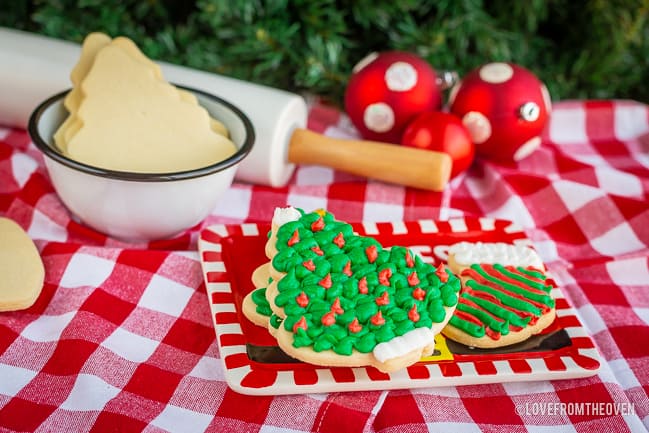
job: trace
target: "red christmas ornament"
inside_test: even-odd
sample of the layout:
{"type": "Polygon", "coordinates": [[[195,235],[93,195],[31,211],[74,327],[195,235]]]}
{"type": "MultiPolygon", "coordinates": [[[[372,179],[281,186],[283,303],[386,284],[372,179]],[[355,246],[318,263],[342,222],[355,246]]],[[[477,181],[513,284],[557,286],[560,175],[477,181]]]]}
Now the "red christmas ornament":
{"type": "Polygon", "coordinates": [[[436,72],[425,60],[411,53],[395,51],[380,53],[373,53],[362,60],[355,66],[345,93],[345,109],[355,127],[365,139],[394,143],[398,143],[407,124],[417,115],[422,112],[438,110],[442,104],[441,92],[436,72]]]}
{"type": "Polygon", "coordinates": [[[422,113],[409,123],[405,130],[401,141],[402,145],[424,149],[444,152],[450,155],[453,161],[451,177],[455,177],[470,166],[474,158],[474,146],[471,136],[459,117],[452,114],[439,111],[422,113]]]}
{"type": "Polygon", "coordinates": [[[485,157],[503,161],[519,161],[531,154],[541,143],[540,135],[546,124],[551,110],[551,101],[545,85],[529,70],[512,63],[488,63],[470,72],[451,91],[449,102],[451,112],[460,117],[467,128],[476,146],[476,153],[485,157]]]}

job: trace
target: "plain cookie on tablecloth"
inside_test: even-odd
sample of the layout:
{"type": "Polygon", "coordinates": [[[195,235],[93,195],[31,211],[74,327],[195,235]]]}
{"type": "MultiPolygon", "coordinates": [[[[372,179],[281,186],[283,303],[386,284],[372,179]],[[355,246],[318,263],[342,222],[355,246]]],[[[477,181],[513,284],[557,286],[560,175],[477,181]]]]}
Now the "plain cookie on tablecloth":
{"type": "Polygon", "coordinates": [[[0,217],[0,311],[9,311],[25,309],[33,305],[41,292],[43,285],[45,272],[42,260],[36,247],[33,242],[22,228],[11,219],[0,217]]]}

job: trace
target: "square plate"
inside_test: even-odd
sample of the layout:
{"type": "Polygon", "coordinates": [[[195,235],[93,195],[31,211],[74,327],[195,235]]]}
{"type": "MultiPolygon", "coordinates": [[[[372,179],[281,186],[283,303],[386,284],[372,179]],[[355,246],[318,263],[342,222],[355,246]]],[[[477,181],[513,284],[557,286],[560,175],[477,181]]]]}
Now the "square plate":
{"type": "MultiPolygon", "coordinates": [[[[268,260],[263,252],[270,224],[242,224],[238,225],[213,225],[202,231],[198,243],[205,283],[221,358],[224,363],[226,381],[231,388],[243,394],[270,395],[411,388],[519,381],[551,380],[584,377],[596,374],[600,365],[599,353],[560,289],[553,289],[552,294],[556,301],[557,318],[546,330],[524,342],[504,348],[490,350],[469,348],[438,335],[434,354],[407,368],[386,375],[373,367],[348,368],[344,367],[326,368],[292,360],[279,349],[267,330],[251,323],[242,313],[241,304],[244,297],[255,288],[251,280],[252,271],[268,260]]],[[[509,221],[467,217],[444,221],[422,220],[414,222],[374,223],[351,224],[358,234],[376,238],[383,246],[401,245],[420,255],[428,263],[446,262],[448,246],[458,242],[498,242],[531,244],[522,230],[509,221]]]]}

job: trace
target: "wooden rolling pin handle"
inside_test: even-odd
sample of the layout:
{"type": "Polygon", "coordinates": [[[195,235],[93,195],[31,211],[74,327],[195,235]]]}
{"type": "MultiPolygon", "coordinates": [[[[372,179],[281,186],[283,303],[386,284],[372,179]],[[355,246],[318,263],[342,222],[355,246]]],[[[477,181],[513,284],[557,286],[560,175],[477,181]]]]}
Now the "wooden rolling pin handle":
{"type": "Polygon", "coordinates": [[[293,163],[324,165],[342,171],[379,180],[434,191],[442,191],[449,181],[452,165],[452,159],[448,154],[444,153],[378,142],[332,138],[304,129],[295,129],[291,137],[288,150],[288,160],[293,163]]]}

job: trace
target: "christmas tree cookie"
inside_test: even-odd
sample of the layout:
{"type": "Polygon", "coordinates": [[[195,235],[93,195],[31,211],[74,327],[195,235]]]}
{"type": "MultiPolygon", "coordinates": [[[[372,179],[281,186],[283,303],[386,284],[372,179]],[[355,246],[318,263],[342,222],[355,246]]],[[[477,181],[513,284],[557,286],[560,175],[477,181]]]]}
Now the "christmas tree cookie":
{"type": "Polygon", "coordinates": [[[488,348],[502,347],[523,341],[547,328],[555,319],[555,302],[551,295],[551,291],[554,287],[543,271],[543,266],[535,252],[527,247],[504,246],[499,244],[473,244],[464,243],[457,248],[450,247],[449,263],[454,263],[456,268],[461,268],[460,275],[463,286],[455,313],[442,332],[446,337],[471,347],[488,348]],[[466,262],[474,261],[470,266],[466,262]]]}
{"type": "Polygon", "coordinates": [[[322,366],[374,366],[384,372],[394,371],[414,363],[434,350],[434,337],[450,319],[458,301],[460,280],[442,265],[437,267],[425,263],[405,247],[384,248],[373,238],[356,235],[349,224],[337,220],[328,212],[305,213],[295,208],[276,209],[265,250],[271,264],[256,270],[254,279],[257,288],[244,301],[244,314],[256,324],[266,325],[282,350],[298,360],[322,366]]]}

